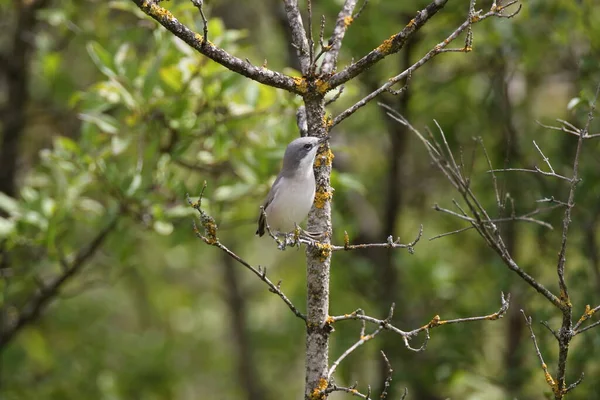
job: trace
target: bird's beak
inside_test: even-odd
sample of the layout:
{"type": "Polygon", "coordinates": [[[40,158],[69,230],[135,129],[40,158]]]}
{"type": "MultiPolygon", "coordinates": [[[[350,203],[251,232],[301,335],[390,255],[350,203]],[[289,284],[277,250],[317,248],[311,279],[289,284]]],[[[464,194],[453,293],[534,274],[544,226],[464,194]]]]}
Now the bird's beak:
{"type": "Polygon", "coordinates": [[[325,142],[330,139],[330,136],[328,135],[324,137],[319,139],[318,144],[321,144],[325,142]]]}

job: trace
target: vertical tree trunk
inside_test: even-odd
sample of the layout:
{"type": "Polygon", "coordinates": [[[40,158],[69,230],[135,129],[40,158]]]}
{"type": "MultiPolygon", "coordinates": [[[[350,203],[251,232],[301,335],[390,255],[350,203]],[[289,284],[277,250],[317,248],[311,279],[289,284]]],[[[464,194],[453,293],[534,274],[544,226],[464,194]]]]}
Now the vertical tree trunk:
{"type": "MultiPolygon", "coordinates": [[[[321,244],[317,247],[308,247],[306,251],[307,261],[307,323],[305,400],[325,399],[327,395],[319,394],[319,390],[324,390],[327,386],[328,358],[328,346],[330,327],[325,322],[328,316],[331,251],[329,247],[332,229],[331,222],[331,206],[330,202],[332,190],[330,186],[331,158],[323,160],[321,155],[317,155],[315,171],[317,186],[315,202],[308,219],[308,230],[312,232],[327,232],[326,236],[320,240],[321,244]]],[[[323,137],[326,133],[324,122],[324,105],[323,96],[312,94],[305,96],[308,131],[309,135],[323,137]]],[[[325,150],[329,151],[328,143],[325,150]]]]}

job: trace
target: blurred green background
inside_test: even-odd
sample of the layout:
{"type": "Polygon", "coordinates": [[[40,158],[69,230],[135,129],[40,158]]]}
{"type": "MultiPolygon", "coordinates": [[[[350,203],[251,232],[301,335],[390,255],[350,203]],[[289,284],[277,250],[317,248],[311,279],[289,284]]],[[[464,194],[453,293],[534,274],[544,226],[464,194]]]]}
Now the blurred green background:
{"type": "MultiPolygon", "coordinates": [[[[0,235],[1,259],[0,303],[3,329],[10,326],[38,292],[38,283],[49,284],[62,273],[61,259],[71,263],[113,219],[117,221],[97,249],[42,313],[1,347],[0,392],[1,399],[301,399],[304,381],[304,326],[266,286],[234,261],[196,238],[190,226],[195,214],[185,201],[186,192],[196,197],[206,180],[206,209],[218,222],[221,241],[254,265],[268,266],[268,274],[303,311],[305,294],[304,252],[292,248],[280,253],[272,241],[254,236],[257,210],[276,173],[286,144],[298,135],[294,114],[302,99],[239,77],[200,55],[161,28],[128,1],[0,1],[1,26],[0,49],[0,123],[5,150],[9,135],[18,134],[20,145],[4,157],[1,169],[7,173],[10,158],[17,175],[0,178],[0,235]]],[[[362,307],[369,315],[384,319],[392,302],[397,304],[394,324],[406,331],[425,324],[437,313],[444,319],[490,314],[500,307],[500,291],[512,293],[511,310],[501,321],[446,326],[433,330],[426,352],[413,353],[388,331],[350,355],[336,371],[336,383],[379,390],[383,382],[380,349],[385,351],[395,371],[389,399],[399,399],[405,386],[411,399],[544,399],[549,392],[519,309],[532,316],[540,347],[553,375],[558,362],[555,338],[537,322],[544,320],[557,329],[562,315],[506,267],[473,230],[428,242],[429,237],[468,226],[464,222],[432,210],[434,203],[448,209],[459,196],[431,164],[420,141],[392,120],[373,102],[333,129],[334,172],[332,177],[334,241],[341,245],[346,230],[353,243],[384,241],[390,233],[410,243],[423,224],[424,236],[414,252],[377,250],[333,254],[330,313],[337,316],[362,307]]],[[[510,215],[511,209],[498,210],[486,160],[476,139],[481,136],[495,168],[545,166],[532,141],[536,141],[559,174],[571,174],[576,138],[540,127],[536,121],[553,125],[557,117],[582,126],[600,74],[600,8],[594,0],[525,0],[521,13],[511,20],[492,18],[474,26],[474,52],[442,54],[414,73],[406,95],[378,99],[403,113],[420,130],[439,121],[456,153],[464,157],[475,190],[492,215],[510,215]]],[[[207,0],[209,39],[237,56],[298,76],[294,50],[290,47],[281,0],[243,1],[207,0]]],[[[580,164],[582,174],[569,239],[567,274],[576,319],[588,304],[600,304],[599,200],[600,140],[586,141],[580,164]]],[[[398,53],[345,86],[342,97],[327,110],[334,116],[414,62],[467,18],[468,0],[451,1],[398,53]]],[[[522,268],[557,294],[556,260],[560,242],[561,208],[540,215],[556,229],[522,223],[502,225],[505,241],[522,268]]],[[[340,68],[365,54],[408,22],[427,3],[372,0],[347,32],[340,58],[340,68]]],[[[535,200],[553,197],[566,201],[567,183],[531,174],[498,174],[498,186],[518,215],[545,206],[535,200]]],[[[600,332],[597,328],[575,338],[569,358],[568,383],[585,371],[587,379],[569,396],[570,400],[600,398],[600,332]]],[[[330,344],[332,361],[359,338],[360,324],[350,321],[338,323],[330,344]]],[[[190,1],[163,2],[181,21],[201,33],[202,21],[190,1]]],[[[342,0],[313,1],[315,21],[325,14],[329,33],[342,0]]],[[[488,9],[492,1],[479,1],[476,6],[488,9]]],[[[597,120],[591,131],[600,132],[597,120]]]]}

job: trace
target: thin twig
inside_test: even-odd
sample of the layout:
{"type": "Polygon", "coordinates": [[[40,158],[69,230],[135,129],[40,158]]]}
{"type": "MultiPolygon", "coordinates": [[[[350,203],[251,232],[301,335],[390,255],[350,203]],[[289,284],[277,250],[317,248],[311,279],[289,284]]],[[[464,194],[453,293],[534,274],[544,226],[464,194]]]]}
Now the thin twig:
{"type": "Polygon", "coordinates": [[[325,75],[328,75],[336,71],[337,66],[337,60],[342,43],[348,27],[352,24],[353,20],[352,14],[358,0],[346,0],[337,17],[334,29],[327,46],[322,46],[321,52],[324,56],[323,61],[321,65],[320,72],[325,75]]]}
{"type": "Polygon", "coordinates": [[[44,309],[59,295],[60,291],[68,281],[78,274],[100,248],[109,235],[116,229],[121,213],[119,213],[109,218],[108,224],[101,230],[96,235],[87,246],[84,247],[76,254],[71,262],[61,259],[60,261],[63,266],[61,274],[53,279],[48,283],[42,285],[37,292],[18,313],[18,319],[12,324],[0,331],[0,350],[1,352],[19,331],[39,318],[44,309]]]}
{"type": "MultiPolygon", "coordinates": [[[[389,321],[391,317],[382,320],[365,315],[363,309],[359,309],[349,314],[328,317],[327,322],[331,324],[337,322],[347,320],[362,320],[377,325],[393,332],[401,336],[407,349],[417,352],[424,350],[429,339],[429,330],[443,325],[486,320],[497,320],[503,317],[507,310],[510,304],[510,294],[505,297],[504,293],[501,293],[501,308],[495,313],[483,316],[462,318],[447,320],[443,320],[437,315],[427,324],[410,331],[404,331],[392,325],[389,321]],[[426,335],[424,343],[418,348],[414,348],[410,346],[409,340],[413,338],[423,331],[426,335]]],[[[394,304],[389,311],[391,316],[393,313],[394,304]]]]}
{"type": "Polygon", "coordinates": [[[529,329],[535,350],[544,372],[546,382],[551,388],[554,393],[557,387],[557,383],[549,372],[538,345],[536,337],[533,330],[531,317],[527,317],[524,311],[521,309],[520,311],[522,314],[529,329]]]}
{"type": "Polygon", "coordinates": [[[459,191],[468,207],[470,215],[461,209],[462,215],[448,210],[450,214],[457,216],[462,219],[466,218],[490,247],[499,255],[509,269],[516,273],[526,282],[558,308],[562,308],[561,300],[543,285],[523,270],[512,258],[500,235],[499,230],[477,198],[469,187],[455,161],[442,130],[438,125],[443,142],[443,146],[434,139],[433,134],[429,132],[430,139],[426,138],[400,114],[386,105],[379,104],[389,111],[388,115],[398,122],[405,126],[419,138],[427,150],[431,159],[454,187],[459,191]]]}
{"type": "Polygon", "coordinates": [[[266,277],[266,268],[259,266],[255,268],[221,243],[217,236],[218,228],[213,218],[206,214],[201,207],[201,203],[204,191],[206,188],[206,181],[197,202],[193,202],[188,195],[188,202],[190,206],[197,210],[200,216],[200,221],[201,225],[204,230],[204,235],[199,229],[194,220],[193,228],[196,235],[206,243],[216,247],[223,251],[248,269],[268,285],[270,292],[277,294],[297,317],[306,321],[306,316],[300,312],[283,292],[280,287],[281,281],[276,285],[266,277]]]}
{"type": "Polygon", "coordinates": [[[344,246],[338,246],[332,245],[331,248],[332,251],[336,251],[345,250],[345,251],[369,248],[404,248],[408,249],[409,253],[412,254],[414,253],[414,246],[418,243],[422,236],[423,230],[423,226],[420,224],[420,228],[416,238],[411,242],[407,244],[400,244],[400,238],[395,239],[390,235],[387,239],[386,243],[351,244],[349,242],[349,237],[346,231],[344,239],[345,243],[344,246]]]}
{"type": "MultiPolygon", "coordinates": [[[[478,15],[475,22],[471,16],[444,40],[435,46],[419,60],[401,73],[391,78],[383,85],[335,117],[332,122],[333,127],[347,118],[376,97],[404,79],[430,60],[439,54],[464,31],[474,23],[478,23],[492,16],[501,17],[505,17],[497,11],[491,11],[482,15],[478,15]]],[[[357,62],[352,64],[343,71],[334,75],[329,82],[331,88],[337,87],[362,72],[364,68],[369,68],[371,56],[376,63],[380,58],[369,55],[378,51],[377,49],[357,62]]],[[[403,33],[403,31],[393,38],[401,36],[403,41],[412,34],[413,25],[410,28],[411,33],[403,33]]],[[[431,15],[425,10],[421,11],[419,15],[425,15],[427,20],[431,15]]],[[[392,40],[391,48],[387,54],[391,54],[396,51],[392,40]]],[[[422,21],[417,17],[411,21],[407,27],[412,24],[416,24],[416,20],[422,21]]],[[[462,49],[462,52],[466,52],[466,49],[462,49]]],[[[427,8],[431,7],[432,3],[427,8]]]]}
{"type": "Polygon", "coordinates": [[[427,240],[431,241],[447,236],[460,233],[474,228],[473,226],[470,226],[463,228],[449,232],[443,233],[432,237],[427,240]]]}
{"type": "MultiPolygon", "coordinates": [[[[553,229],[552,225],[546,222],[537,219],[531,218],[531,216],[543,211],[551,210],[555,208],[559,207],[559,205],[551,207],[547,207],[546,209],[537,209],[531,212],[521,216],[514,216],[501,218],[497,218],[489,219],[482,222],[485,224],[491,224],[509,222],[518,221],[534,223],[545,227],[552,230],[553,229]]],[[[437,204],[433,206],[434,210],[446,213],[458,218],[474,223],[479,222],[474,218],[468,217],[446,209],[439,207],[437,204]]]]}
{"type": "MultiPolygon", "coordinates": [[[[391,364],[388,359],[383,350],[380,350],[381,354],[383,358],[387,368],[387,374],[384,383],[382,392],[379,399],[383,400],[387,397],[388,391],[392,378],[393,370],[391,364]]],[[[406,391],[407,389],[405,387],[405,393],[403,397],[406,396],[406,391]]]]}
{"type": "Polygon", "coordinates": [[[553,177],[564,180],[571,183],[571,178],[566,177],[552,172],[546,172],[540,169],[537,166],[533,169],[517,168],[508,168],[488,170],[487,172],[491,173],[498,172],[520,172],[535,173],[547,176],[553,177]]]}
{"type": "Polygon", "coordinates": [[[208,22],[203,10],[203,0],[191,0],[194,5],[195,6],[196,6],[200,13],[203,23],[203,40],[202,45],[206,45],[208,41],[208,22]]]}

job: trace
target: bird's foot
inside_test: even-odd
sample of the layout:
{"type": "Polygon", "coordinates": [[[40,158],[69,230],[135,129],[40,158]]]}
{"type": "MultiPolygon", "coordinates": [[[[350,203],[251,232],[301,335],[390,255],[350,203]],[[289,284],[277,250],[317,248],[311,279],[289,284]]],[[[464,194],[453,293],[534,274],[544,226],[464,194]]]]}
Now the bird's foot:
{"type": "Polygon", "coordinates": [[[321,240],[327,237],[328,233],[326,232],[313,232],[307,231],[303,229],[296,225],[295,228],[294,235],[297,241],[301,243],[303,242],[307,242],[307,244],[314,245],[314,242],[321,240]]]}

